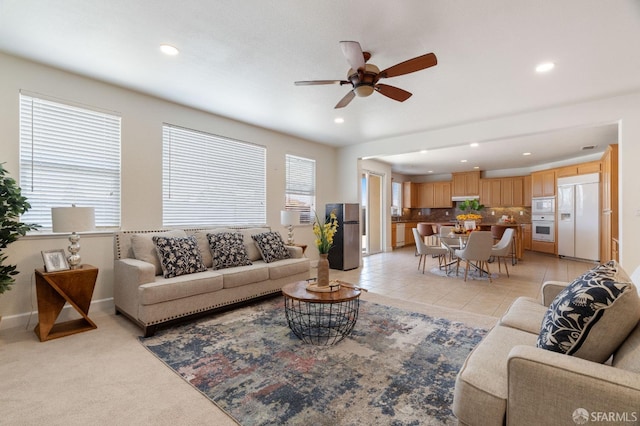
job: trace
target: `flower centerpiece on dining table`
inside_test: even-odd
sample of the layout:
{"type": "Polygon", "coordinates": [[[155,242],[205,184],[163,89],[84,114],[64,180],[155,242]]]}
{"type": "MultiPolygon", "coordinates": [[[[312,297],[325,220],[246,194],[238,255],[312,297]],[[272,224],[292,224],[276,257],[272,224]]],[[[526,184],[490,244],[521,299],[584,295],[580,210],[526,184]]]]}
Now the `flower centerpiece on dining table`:
{"type": "Polygon", "coordinates": [[[324,218],[324,222],[321,223],[316,212],[316,220],[313,225],[313,231],[316,238],[315,243],[319,253],[317,287],[329,287],[329,268],[328,255],[329,251],[333,245],[334,236],[338,227],[338,219],[335,211],[332,211],[329,215],[324,218]]]}
{"type": "Polygon", "coordinates": [[[464,222],[469,221],[474,221],[476,226],[479,225],[483,217],[478,212],[484,209],[484,205],[480,203],[477,199],[467,199],[460,203],[458,207],[463,213],[456,216],[456,219],[459,221],[460,225],[464,227],[464,222]]]}

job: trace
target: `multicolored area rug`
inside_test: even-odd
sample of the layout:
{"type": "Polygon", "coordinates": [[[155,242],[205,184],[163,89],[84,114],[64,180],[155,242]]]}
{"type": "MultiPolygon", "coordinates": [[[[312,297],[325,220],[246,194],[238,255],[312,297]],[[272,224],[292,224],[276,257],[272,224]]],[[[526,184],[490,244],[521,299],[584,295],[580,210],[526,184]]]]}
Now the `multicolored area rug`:
{"type": "Polygon", "coordinates": [[[143,345],[176,372],[243,425],[435,425],[456,423],[451,410],[455,377],[467,355],[486,333],[483,329],[469,328],[463,324],[361,300],[359,317],[353,333],[335,346],[321,347],[304,344],[288,328],[285,316],[283,299],[278,297],[263,302],[188,324],[158,332],[153,338],[140,338],[143,345]]]}

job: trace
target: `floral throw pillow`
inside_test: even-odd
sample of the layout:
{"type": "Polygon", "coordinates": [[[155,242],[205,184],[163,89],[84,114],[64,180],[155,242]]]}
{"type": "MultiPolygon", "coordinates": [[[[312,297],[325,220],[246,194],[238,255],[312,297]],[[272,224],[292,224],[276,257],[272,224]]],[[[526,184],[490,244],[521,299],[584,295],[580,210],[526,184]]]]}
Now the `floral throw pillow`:
{"type": "Polygon", "coordinates": [[[252,263],[249,259],[244,244],[243,236],[241,233],[221,232],[222,233],[207,234],[209,245],[213,260],[213,269],[220,269],[238,266],[252,265],[252,263]]]}
{"type": "Polygon", "coordinates": [[[252,238],[255,242],[260,252],[263,259],[267,264],[278,260],[285,259],[290,257],[289,253],[280,234],[276,232],[266,232],[264,233],[256,234],[252,235],[252,238]]]}
{"type": "Polygon", "coordinates": [[[633,329],[640,318],[640,300],[636,288],[616,261],[611,261],[594,268],[579,277],[560,292],[550,305],[543,319],[540,333],[537,340],[537,347],[598,362],[606,361],[633,329]]]}
{"type": "Polygon", "coordinates": [[[206,267],[203,263],[195,236],[183,237],[170,237],[154,236],[153,239],[160,261],[164,277],[169,278],[177,276],[206,271],[206,267]]]}

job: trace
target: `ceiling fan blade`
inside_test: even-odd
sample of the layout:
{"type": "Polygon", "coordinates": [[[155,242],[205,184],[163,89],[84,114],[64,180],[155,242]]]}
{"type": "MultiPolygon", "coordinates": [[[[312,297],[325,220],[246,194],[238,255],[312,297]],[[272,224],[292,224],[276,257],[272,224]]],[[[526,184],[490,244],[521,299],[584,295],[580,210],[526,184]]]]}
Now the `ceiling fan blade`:
{"type": "Polygon", "coordinates": [[[334,108],[336,109],[345,107],[352,101],[355,96],[355,92],[351,89],[338,103],[334,108]]]}
{"type": "Polygon", "coordinates": [[[339,84],[349,84],[349,82],[344,80],[314,80],[312,81],[297,81],[293,83],[297,86],[310,85],[318,85],[339,84]]]}
{"type": "Polygon", "coordinates": [[[341,41],[340,44],[343,54],[347,60],[348,63],[353,70],[360,70],[365,68],[365,60],[363,52],[359,43],[355,41],[341,41]]]}
{"type": "Polygon", "coordinates": [[[414,72],[428,68],[437,65],[437,59],[435,54],[430,53],[399,63],[382,71],[378,74],[378,78],[385,78],[398,76],[414,72]]]}
{"type": "Polygon", "coordinates": [[[383,95],[400,102],[403,102],[413,95],[413,94],[402,89],[392,86],[384,84],[378,84],[373,88],[377,91],[383,95]]]}

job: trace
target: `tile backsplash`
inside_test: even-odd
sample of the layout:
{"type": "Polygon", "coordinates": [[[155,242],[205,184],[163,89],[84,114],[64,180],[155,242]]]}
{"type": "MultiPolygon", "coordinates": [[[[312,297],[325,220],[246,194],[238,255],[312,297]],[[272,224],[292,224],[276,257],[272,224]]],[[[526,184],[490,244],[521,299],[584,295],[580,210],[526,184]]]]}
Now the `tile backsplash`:
{"type": "MultiPolygon", "coordinates": [[[[420,221],[429,222],[444,222],[455,221],[456,216],[463,212],[456,207],[450,209],[445,208],[403,209],[400,220],[420,221]]],[[[487,207],[478,213],[483,216],[482,223],[487,224],[498,223],[503,215],[510,216],[518,223],[531,223],[531,207],[487,207]]]]}

